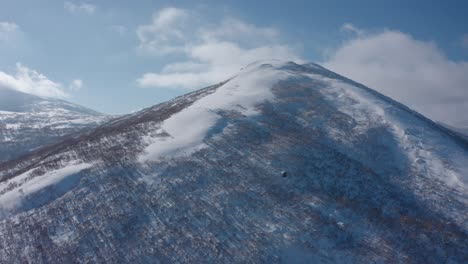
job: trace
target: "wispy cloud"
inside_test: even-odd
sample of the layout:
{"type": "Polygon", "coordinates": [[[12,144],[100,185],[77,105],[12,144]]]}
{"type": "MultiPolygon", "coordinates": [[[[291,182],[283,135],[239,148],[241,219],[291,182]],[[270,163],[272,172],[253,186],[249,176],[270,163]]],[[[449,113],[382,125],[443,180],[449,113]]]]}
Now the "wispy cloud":
{"type": "Polygon", "coordinates": [[[232,17],[211,23],[205,21],[201,15],[187,10],[175,8],[166,8],[154,14],[150,24],[141,26],[137,29],[137,35],[140,41],[139,48],[141,52],[158,56],[176,55],[184,58],[167,65],[159,72],[153,73],[146,73],[137,80],[140,86],[145,87],[194,89],[221,81],[236,73],[240,68],[256,60],[269,59],[300,60],[296,50],[289,45],[282,43],[279,30],[269,27],[260,27],[232,17]]]}
{"type": "Polygon", "coordinates": [[[59,83],[51,80],[46,76],[42,74],[19,63],[16,63],[16,72],[12,74],[0,71],[0,86],[40,96],[52,97],[57,98],[64,98],[68,96],[68,94],[64,92],[63,86],[59,83]]]}
{"type": "Polygon", "coordinates": [[[187,36],[184,30],[189,16],[188,11],[177,8],[166,8],[154,14],[150,24],[139,26],[137,30],[137,35],[140,42],[139,48],[144,51],[159,55],[163,55],[183,51],[187,36]]]}
{"type": "Polygon", "coordinates": [[[77,3],[67,1],[65,2],[64,3],[64,9],[73,14],[80,14],[80,13],[84,14],[88,14],[88,15],[92,14],[96,11],[97,7],[96,6],[92,4],[79,2],[77,3]]]}
{"type": "Polygon", "coordinates": [[[346,23],[342,25],[341,30],[341,31],[351,33],[358,35],[364,35],[365,31],[361,29],[360,29],[351,23],[346,23]]]}
{"type": "Polygon", "coordinates": [[[374,33],[368,33],[360,29],[356,29],[362,33],[348,40],[331,54],[324,63],[324,66],[366,85],[407,105],[433,119],[455,125],[462,124],[468,122],[466,115],[460,114],[468,112],[468,94],[467,90],[468,76],[468,62],[462,61],[453,61],[447,58],[435,43],[417,40],[410,35],[396,30],[385,30],[374,33]]]}
{"type": "Polygon", "coordinates": [[[81,90],[84,84],[82,80],[80,79],[74,79],[76,80],[72,80],[69,86],[69,90],[73,92],[75,92],[81,90]]]}
{"type": "Polygon", "coordinates": [[[19,31],[19,27],[17,24],[10,22],[0,22],[0,41],[3,40],[9,39],[10,38],[19,31]]]}

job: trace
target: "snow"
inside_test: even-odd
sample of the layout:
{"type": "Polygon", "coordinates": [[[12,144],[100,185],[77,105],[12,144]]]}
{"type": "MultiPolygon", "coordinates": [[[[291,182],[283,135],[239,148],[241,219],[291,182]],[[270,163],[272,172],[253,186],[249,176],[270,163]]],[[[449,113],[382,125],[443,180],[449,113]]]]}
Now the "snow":
{"type": "Polygon", "coordinates": [[[176,262],[179,255],[187,262],[253,262],[265,259],[284,262],[391,263],[422,263],[429,258],[437,262],[462,262],[466,257],[466,191],[461,191],[468,164],[466,146],[405,108],[349,81],[329,78],[317,66],[317,76],[307,74],[314,71],[298,67],[282,67],[281,74],[273,67],[256,63],[244,69],[236,77],[216,89],[207,89],[111,122],[120,130],[109,129],[81,139],[65,149],[47,151],[9,167],[2,177],[10,179],[0,185],[0,211],[10,204],[18,203],[0,223],[0,233],[4,235],[0,248],[0,262],[13,262],[17,257],[13,252],[23,252],[24,260],[46,259],[64,262],[74,259],[78,262],[124,259],[135,263],[161,259],[176,262]],[[73,174],[73,166],[88,166],[77,161],[68,165],[67,160],[91,160],[95,167],[73,174]],[[50,169],[48,161],[61,162],[67,169],[50,169]],[[191,157],[171,158],[203,149],[204,153],[191,157]],[[164,121],[155,121],[168,113],[173,114],[164,121]],[[291,177],[281,178],[281,171],[286,171],[291,177]],[[47,186],[40,186],[39,179],[49,182],[47,186]],[[39,171],[53,171],[39,177],[39,171]],[[140,156],[143,165],[133,159],[140,156]],[[141,136],[144,142],[135,142],[141,136]],[[175,114],[174,109],[183,109],[175,114]]]}
{"type": "Polygon", "coordinates": [[[382,100],[378,100],[373,96],[358,87],[347,84],[337,80],[325,79],[330,83],[331,88],[340,89],[340,91],[345,97],[353,99],[356,104],[352,105],[344,103],[337,104],[341,110],[352,115],[358,121],[360,129],[364,130],[369,129],[369,119],[375,123],[388,125],[398,141],[401,149],[406,149],[407,157],[413,165],[415,170],[430,170],[429,175],[433,175],[451,187],[459,188],[464,191],[467,190],[468,179],[463,179],[468,173],[467,166],[459,166],[463,164],[468,164],[468,157],[463,153],[459,153],[450,157],[450,161],[458,163],[457,168],[462,168],[461,172],[447,167],[444,163],[444,153],[443,149],[436,151],[427,147],[423,139],[434,142],[443,141],[441,146],[447,146],[452,144],[450,140],[445,140],[439,135],[434,135],[428,134],[423,137],[413,136],[407,132],[414,124],[409,120],[402,119],[400,116],[396,116],[391,110],[391,106],[387,104],[382,100]],[[424,161],[423,165],[417,161],[424,161]]]}
{"type": "Polygon", "coordinates": [[[167,158],[189,154],[206,147],[203,141],[208,132],[216,123],[221,118],[216,112],[220,110],[229,111],[236,111],[247,116],[252,116],[257,114],[256,105],[264,101],[271,100],[275,100],[271,88],[274,84],[291,76],[289,73],[275,69],[281,64],[275,60],[273,66],[260,67],[256,64],[250,65],[242,70],[239,75],[235,77],[219,88],[213,93],[202,98],[187,108],[165,120],[157,130],[167,132],[170,137],[145,137],[144,140],[148,145],[143,153],[139,158],[140,162],[155,160],[165,157],[167,158]]]}
{"type": "Polygon", "coordinates": [[[57,231],[55,235],[50,236],[51,239],[55,244],[60,245],[65,244],[77,238],[77,234],[71,230],[67,230],[59,229],[58,232],[57,231]]]}
{"type": "Polygon", "coordinates": [[[16,130],[20,128],[21,126],[21,124],[16,123],[14,124],[6,124],[6,129],[11,129],[16,130]]]}
{"type": "MultiPolygon", "coordinates": [[[[296,75],[281,68],[287,63],[279,61],[262,61],[253,63],[242,69],[240,73],[213,93],[202,98],[180,112],[175,114],[160,124],[156,129],[158,131],[156,136],[147,136],[143,138],[147,146],[144,152],[139,158],[140,162],[151,161],[179,156],[188,155],[198,150],[205,148],[204,140],[208,132],[220,119],[219,110],[228,111],[236,111],[247,116],[257,115],[256,105],[265,101],[270,101],[275,99],[271,89],[275,83],[296,75]],[[170,136],[164,136],[164,131],[170,136]]],[[[435,141],[439,147],[454,144],[449,140],[444,140],[440,134],[428,134],[423,137],[427,139],[423,143],[419,137],[410,135],[407,131],[414,125],[411,120],[411,114],[403,118],[393,111],[395,106],[371,92],[362,88],[337,79],[330,78],[317,74],[305,73],[301,76],[327,83],[327,89],[321,90],[336,106],[341,112],[349,114],[358,123],[355,129],[356,133],[364,133],[373,126],[388,126],[400,145],[398,149],[405,149],[407,157],[414,171],[422,172],[429,170],[432,175],[449,186],[466,191],[468,180],[465,178],[468,172],[468,159],[464,153],[452,154],[446,157],[442,148],[435,151],[429,148],[435,141]],[[458,170],[453,169],[445,165],[448,158],[458,170]]],[[[332,137],[339,138],[346,145],[346,138],[342,138],[340,131],[329,127],[328,132],[332,137]]],[[[423,122],[419,125],[428,125],[423,122]]]]}
{"type": "MultiPolygon", "coordinates": [[[[175,115],[164,122],[161,129],[171,135],[168,137],[163,137],[147,147],[144,159],[153,159],[158,158],[161,156],[168,156],[172,153],[181,153],[188,154],[201,148],[204,147],[202,143],[204,136],[211,126],[215,124],[217,119],[216,114],[209,112],[207,109],[197,108],[187,109],[175,115]]],[[[151,141],[153,139],[150,138],[147,140],[151,141]]]]}
{"type": "Polygon", "coordinates": [[[17,112],[10,111],[6,111],[0,110],[0,115],[5,115],[16,114],[17,112]]]}
{"type": "MultiPolygon", "coordinates": [[[[452,203],[461,206],[468,206],[468,200],[464,196],[468,191],[468,156],[463,148],[455,141],[440,130],[433,127],[428,120],[424,120],[418,114],[402,111],[389,101],[370,91],[343,81],[315,75],[309,75],[310,78],[328,83],[326,89],[320,90],[340,112],[352,117],[356,124],[353,129],[356,135],[351,137],[340,133],[340,129],[330,128],[325,129],[331,138],[334,138],[338,147],[349,156],[359,155],[360,150],[356,148],[352,140],[358,135],[367,135],[369,130],[375,128],[385,128],[391,135],[381,135],[379,140],[387,146],[388,155],[399,159],[397,163],[392,163],[398,166],[405,176],[405,187],[419,199],[432,204],[432,210],[441,214],[461,224],[466,222],[466,212],[461,211],[451,204],[442,204],[438,201],[444,198],[437,192],[427,187],[428,183],[441,186],[453,191],[452,203]]],[[[378,165],[372,161],[374,169],[385,171],[391,169],[384,160],[378,165]]],[[[402,175],[388,175],[392,177],[399,177],[402,175]]],[[[363,144],[360,148],[366,148],[363,144]]],[[[374,146],[370,143],[369,147],[374,146]]],[[[464,226],[466,231],[468,227],[464,226]]]]}
{"type": "Polygon", "coordinates": [[[77,132],[84,128],[91,128],[110,119],[110,117],[100,115],[89,110],[73,104],[58,100],[41,98],[12,91],[5,100],[0,92],[0,163],[4,161],[11,160],[38,147],[48,144],[61,137],[77,132]],[[30,99],[27,100],[23,98],[25,96],[30,99]]]}
{"type": "Polygon", "coordinates": [[[24,197],[35,193],[47,187],[57,183],[69,176],[76,174],[85,169],[90,168],[93,164],[85,163],[79,163],[75,164],[69,164],[59,169],[48,172],[41,176],[33,176],[34,169],[28,171],[8,181],[1,183],[0,188],[0,198],[0,208],[4,210],[10,210],[20,205],[24,197]],[[13,189],[9,190],[9,186],[15,186],[13,189]]]}

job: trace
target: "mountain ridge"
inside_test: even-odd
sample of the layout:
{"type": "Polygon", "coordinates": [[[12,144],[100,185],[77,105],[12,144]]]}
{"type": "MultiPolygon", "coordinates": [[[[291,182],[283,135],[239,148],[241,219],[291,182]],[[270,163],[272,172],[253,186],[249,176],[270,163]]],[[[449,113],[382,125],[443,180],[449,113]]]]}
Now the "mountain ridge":
{"type": "Polygon", "coordinates": [[[64,136],[77,132],[83,129],[90,128],[95,126],[110,118],[93,110],[59,99],[43,97],[29,94],[6,87],[0,87],[0,163],[13,159],[44,145],[50,144],[64,136]]]}
{"type": "MultiPolygon", "coordinates": [[[[107,131],[111,130],[118,131],[129,125],[134,125],[140,122],[144,122],[147,113],[151,114],[153,110],[170,103],[184,98],[191,95],[202,93],[206,91],[212,90],[229,82],[235,76],[224,81],[214,85],[179,96],[166,102],[163,102],[156,105],[145,108],[139,111],[114,118],[94,128],[72,135],[68,135],[62,140],[52,143],[50,147],[54,149],[54,146],[67,145],[71,142],[79,141],[81,138],[90,136],[94,137],[107,131]],[[133,116],[143,115],[143,118],[131,120],[133,116]],[[128,125],[127,120],[132,121],[128,125]]],[[[293,66],[307,71],[307,67],[310,66],[317,68],[327,75],[350,83],[359,87],[381,98],[391,104],[393,104],[403,109],[409,113],[423,119],[427,122],[431,124],[434,128],[439,129],[444,132],[447,136],[452,138],[464,145],[468,147],[468,140],[453,129],[443,124],[434,121],[422,115],[409,107],[398,102],[393,99],[350,79],[336,73],[330,71],[316,63],[308,63],[301,65],[291,61],[284,63],[287,68],[293,66]]],[[[268,65],[269,60],[263,60],[254,62],[241,69],[241,71],[250,66],[261,65],[268,65]]],[[[37,154],[37,151],[33,151],[33,152],[22,158],[26,158],[37,154]]],[[[47,147],[46,146],[45,150],[42,147],[38,148],[38,152],[46,151],[47,147]]],[[[273,60],[273,62],[280,63],[283,61],[273,60]]]]}
{"type": "Polygon", "coordinates": [[[0,248],[0,260],[12,263],[41,258],[44,262],[78,261],[146,263],[150,261],[171,262],[215,261],[220,262],[280,262],[303,261],[329,263],[396,262],[416,263],[427,262],[459,262],[466,258],[468,236],[466,183],[468,147],[463,139],[402,105],[319,66],[274,61],[251,64],[230,80],[114,120],[84,134],[70,137],[70,145],[64,142],[0,166],[0,233],[6,234],[0,248]],[[22,248],[30,249],[20,256],[11,254],[22,248]],[[11,234],[22,234],[21,239],[11,234]]]}

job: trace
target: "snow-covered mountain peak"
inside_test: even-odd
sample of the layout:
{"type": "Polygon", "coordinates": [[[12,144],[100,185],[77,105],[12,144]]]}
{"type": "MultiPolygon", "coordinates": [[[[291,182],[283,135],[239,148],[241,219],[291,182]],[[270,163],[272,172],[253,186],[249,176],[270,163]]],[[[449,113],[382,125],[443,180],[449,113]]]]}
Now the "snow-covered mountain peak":
{"type": "Polygon", "coordinates": [[[38,96],[26,93],[9,88],[0,86],[0,111],[5,111],[23,113],[30,112],[28,113],[37,112],[49,112],[53,115],[53,111],[66,112],[73,114],[79,114],[97,116],[102,115],[102,114],[87,108],[59,99],[38,96]]]}
{"type": "Polygon", "coordinates": [[[19,112],[23,112],[28,110],[28,106],[40,102],[40,98],[36,96],[17,91],[0,85],[0,111],[19,112]]]}
{"type": "Polygon", "coordinates": [[[263,62],[255,65],[250,65],[244,69],[236,76],[217,88],[214,92],[198,100],[191,105],[179,112],[171,116],[160,124],[159,132],[167,134],[166,138],[159,135],[153,138],[149,137],[145,138],[149,145],[141,157],[140,161],[155,159],[162,157],[167,158],[173,157],[173,155],[185,155],[204,147],[203,141],[208,133],[221,119],[220,112],[235,112],[242,115],[249,116],[258,114],[256,107],[262,102],[274,100],[274,95],[271,89],[275,84],[282,80],[285,80],[292,75],[279,69],[283,64],[275,61],[275,65],[267,64],[263,62]]]}
{"type": "Polygon", "coordinates": [[[468,206],[467,185],[468,143],[459,136],[395,101],[318,65],[276,61],[255,63],[241,70],[231,79],[115,120],[33,152],[26,156],[0,165],[0,234],[4,234],[0,251],[0,262],[14,262],[14,252],[27,248],[26,259],[42,259],[46,262],[119,262],[145,263],[149,261],[181,262],[287,262],[289,256],[312,263],[463,263],[468,251],[468,206]]]}
{"type": "Polygon", "coordinates": [[[81,129],[93,127],[110,118],[93,110],[63,100],[51,98],[41,97],[0,86],[0,163],[14,158],[27,153],[45,144],[51,143],[55,140],[68,134],[80,131],[81,129]]]}

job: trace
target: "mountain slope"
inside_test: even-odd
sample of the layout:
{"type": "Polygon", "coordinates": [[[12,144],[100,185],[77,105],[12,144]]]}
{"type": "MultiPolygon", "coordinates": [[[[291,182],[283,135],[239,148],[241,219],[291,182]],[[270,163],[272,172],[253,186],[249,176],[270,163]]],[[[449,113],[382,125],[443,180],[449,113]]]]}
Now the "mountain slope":
{"type": "Polygon", "coordinates": [[[21,158],[0,165],[0,191],[1,223],[0,262],[18,263],[30,261],[37,263],[92,262],[122,263],[187,262],[281,262],[360,263],[382,262],[429,263],[462,263],[467,258],[468,246],[467,202],[468,143],[450,131],[387,97],[314,64],[302,65],[273,61],[251,64],[229,80],[105,124],[91,131],[69,137],[60,143],[39,149],[21,158]]]}
{"type": "Polygon", "coordinates": [[[77,132],[85,128],[93,128],[109,118],[92,110],[62,100],[40,97],[10,89],[4,87],[0,87],[0,163],[17,157],[45,144],[50,143],[66,135],[77,132]]]}
{"type": "Polygon", "coordinates": [[[468,125],[456,127],[447,124],[441,123],[440,124],[442,125],[458,134],[462,137],[468,140],[468,125]]]}

